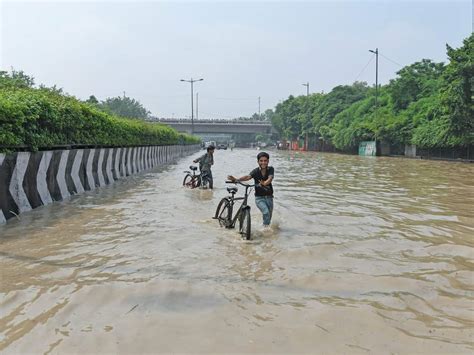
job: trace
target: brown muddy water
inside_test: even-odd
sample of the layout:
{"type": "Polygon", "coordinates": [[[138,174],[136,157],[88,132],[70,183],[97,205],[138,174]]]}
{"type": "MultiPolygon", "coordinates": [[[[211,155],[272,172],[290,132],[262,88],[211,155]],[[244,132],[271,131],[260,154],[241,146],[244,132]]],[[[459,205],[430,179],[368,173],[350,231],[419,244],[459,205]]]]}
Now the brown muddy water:
{"type": "Polygon", "coordinates": [[[235,231],[221,229],[211,217],[220,198],[226,195],[224,180],[227,174],[244,175],[256,166],[255,150],[216,151],[214,168],[215,190],[186,190],[181,187],[183,171],[198,154],[180,160],[177,164],[124,180],[106,188],[32,211],[0,227],[1,296],[0,349],[1,354],[32,353],[218,353],[474,353],[474,165],[455,163],[311,153],[271,152],[271,163],[275,168],[275,209],[272,231],[260,230],[261,218],[252,198],[253,240],[246,243],[235,231]]]}

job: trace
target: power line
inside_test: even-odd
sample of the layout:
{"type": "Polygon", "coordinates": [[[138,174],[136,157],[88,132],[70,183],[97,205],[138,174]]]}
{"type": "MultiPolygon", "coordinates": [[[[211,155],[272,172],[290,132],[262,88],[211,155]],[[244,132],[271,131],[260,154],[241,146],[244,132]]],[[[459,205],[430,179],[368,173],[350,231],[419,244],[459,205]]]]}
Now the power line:
{"type": "Polygon", "coordinates": [[[401,67],[403,67],[402,65],[389,58],[384,55],[380,53],[378,54],[380,55],[389,61],[401,67]]]}
{"type": "Polygon", "coordinates": [[[371,62],[373,59],[375,55],[373,54],[370,59],[358,75],[354,80],[355,83],[357,80],[362,74],[371,62]]]}
{"type": "Polygon", "coordinates": [[[254,101],[256,99],[254,98],[233,98],[227,97],[229,98],[217,97],[208,97],[208,99],[221,100],[227,100],[244,101],[250,101],[250,100],[254,101]]]}

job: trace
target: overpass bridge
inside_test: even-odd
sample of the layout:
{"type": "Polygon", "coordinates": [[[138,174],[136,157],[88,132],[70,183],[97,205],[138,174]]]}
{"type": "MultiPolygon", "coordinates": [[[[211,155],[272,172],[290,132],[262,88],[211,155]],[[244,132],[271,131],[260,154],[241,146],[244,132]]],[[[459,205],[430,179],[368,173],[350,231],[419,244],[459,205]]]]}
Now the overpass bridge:
{"type": "Polygon", "coordinates": [[[266,121],[246,120],[233,120],[211,119],[196,119],[192,121],[191,119],[174,119],[152,118],[148,121],[162,123],[170,126],[180,132],[197,135],[201,137],[205,140],[226,141],[233,140],[238,143],[251,142],[256,142],[255,136],[259,134],[268,135],[274,133],[271,123],[266,121]]]}

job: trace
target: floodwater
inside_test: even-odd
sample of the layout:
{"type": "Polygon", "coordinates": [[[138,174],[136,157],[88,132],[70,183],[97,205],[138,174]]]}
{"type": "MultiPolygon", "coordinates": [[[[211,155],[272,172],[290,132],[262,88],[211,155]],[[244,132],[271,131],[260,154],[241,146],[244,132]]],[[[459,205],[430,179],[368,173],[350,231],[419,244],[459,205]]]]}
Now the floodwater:
{"type": "Polygon", "coordinates": [[[256,166],[256,150],[215,151],[215,190],[188,190],[181,187],[183,171],[198,154],[182,159],[173,165],[121,181],[112,186],[32,211],[0,227],[1,296],[0,349],[1,354],[24,353],[256,353],[472,353],[474,349],[474,165],[456,163],[313,153],[271,152],[271,163],[275,168],[275,210],[271,231],[261,231],[261,218],[251,196],[253,240],[244,242],[236,231],[223,229],[211,218],[218,201],[226,194],[224,181],[227,174],[244,175],[256,166]]]}

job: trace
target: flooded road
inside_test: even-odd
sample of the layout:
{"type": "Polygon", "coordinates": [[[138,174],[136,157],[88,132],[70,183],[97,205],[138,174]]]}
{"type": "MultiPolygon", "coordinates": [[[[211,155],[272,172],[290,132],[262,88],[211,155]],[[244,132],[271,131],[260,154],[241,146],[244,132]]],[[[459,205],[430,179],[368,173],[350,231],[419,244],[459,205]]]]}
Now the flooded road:
{"type": "Polygon", "coordinates": [[[32,211],[0,227],[1,296],[0,350],[3,354],[20,353],[213,353],[471,353],[474,349],[474,166],[467,164],[311,153],[271,152],[270,164],[275,167],[275,207],[272,231],[260,230],[261,217],[251,196],[253,240],[246,242],[235,231],[221,229],[211,217],[220,198],[226,195],[224,181],[227,174],[244,175],[256,166],[255,149],[215,152],[214,191],[182,189],[183,171],[199,153],[170,166],[124,180],[106,188],[32,211]]]}

